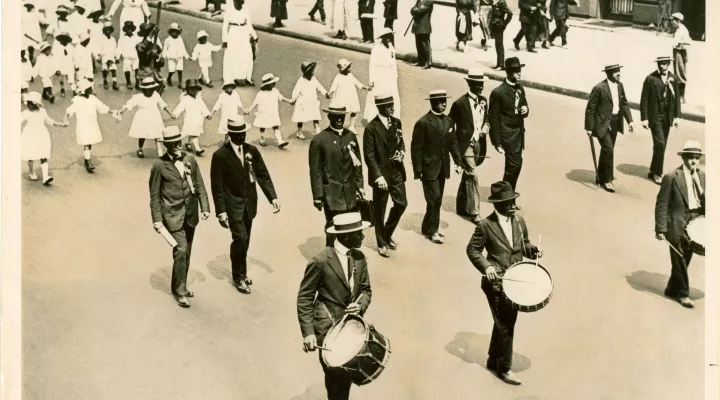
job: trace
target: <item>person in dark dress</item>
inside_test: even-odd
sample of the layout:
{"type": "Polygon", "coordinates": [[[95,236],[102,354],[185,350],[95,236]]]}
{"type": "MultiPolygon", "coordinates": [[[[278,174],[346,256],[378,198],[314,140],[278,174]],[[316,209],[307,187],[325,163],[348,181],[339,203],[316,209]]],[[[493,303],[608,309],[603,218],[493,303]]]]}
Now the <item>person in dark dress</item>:
{"type": "Polygon", "coordinates": [[[274,18],[275,20],[272,26],[278,28],[284,27],[282,20],[288,20],[287,4],[287,0],[271,0],[271,18],[274,18]]]}

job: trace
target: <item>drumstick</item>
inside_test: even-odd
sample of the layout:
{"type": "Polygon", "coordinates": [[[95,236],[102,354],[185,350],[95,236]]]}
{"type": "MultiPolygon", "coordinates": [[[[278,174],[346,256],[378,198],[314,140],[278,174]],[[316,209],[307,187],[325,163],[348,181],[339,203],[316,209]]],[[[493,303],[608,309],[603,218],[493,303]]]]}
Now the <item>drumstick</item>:
{"type": "Polygon", "coordinates": [[[665,238],[663,240],[669,245],[671,249],[675,251],[679,256],[684,258],[684,255],[678,250],[665,238]]]}
{"type": "Polygon", "coordinates": [[[314,347],[320,349],[327,351],[332,351],[331,349],[317,345],[314,347]]]}
{"type": "MultiPolygon", "coordinates": [[[[530,282],[521,280],[511,279],[513,278],[497,277],[502,280],[506,280],[515,282],[526,283],[532,283],[530,282]]],[[[486,275],[480,274],[484,277],[488,277],[486,275]]]]}

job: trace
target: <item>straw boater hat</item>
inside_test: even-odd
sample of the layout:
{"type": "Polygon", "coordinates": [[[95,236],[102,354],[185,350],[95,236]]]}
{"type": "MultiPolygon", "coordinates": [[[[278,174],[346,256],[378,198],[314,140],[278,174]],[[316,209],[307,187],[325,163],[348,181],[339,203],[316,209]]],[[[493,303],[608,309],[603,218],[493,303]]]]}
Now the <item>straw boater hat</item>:
{"type": "Polygon", "coordinates": [[[619,64],[606,64],[604,68],[603,72],[613,71],[614,70],[618,70],[622,68],[623,66],[619,64]]]}
{"type": "Polygon", "coordinates": [[[195,88],[201,90],[202,90],[202,86],[199,83],[197,79],[187,79],[186,81],[185,88],[186,90],[191,88],[195,88]]]}
{"type": "Polygon", "coordinates": [[[486,78],[484,72],[480,69],[471,69],[470,71],[469,69],[467,76],[463,78],[467,81],[480,82],[485,82],[486,78]]]}
{"type": "Polygon", "coordinates": [[[157,140],[160,142],[167,143],[175,142],[179,142],[183,139],[183,135],[181,134],[180,129],[176,126],[166,126],[162,131],[163,138],[157,140]]]}
{"type": "Polygon", "coordinates": [[[170,26],[168,30],[169,31],[176,31],[181,32],[182,30],[179,26],[179,24],[175,22],[173,22],[170,26]]]}
{"type": "Polygon", "coordinates": [[[243,133],[248,132],[251,128],[250,124],[246,123],[241,116],[234,116],[236,117],[229,118],[227,124],[227,130],[228,134],[239,133],[243,133]]]}
{"type": "Polygon", "coordinates": [[[40,93],[36,92],[35,90],[24,95],[24,100],[27,104],[27,102],[31,102],[37,105],[42,106],[42,99],[40,93]]]}
{"type": "Polygon", "coordinates": [[[234,81],[230,80],[223,82],[222,90],[229,86],[232,86],[234,89],[236,86],[236,85],[234,81]]]}
{"type": "Polygon", "coordinates": [[[199,39],[203,37],[207,37],[208,35],[206,31],[202,30],[198,32],[196,37],[199,39]]]}
{"type": "Polygon", "coordinates": [[[380,39],[385,36],[392,35],[395,33],[392,29],[386,27],[382,27],[380,31],[376,37],[376,39],[380,39]]]}
{"type": "Polygon", "coordinates": [[[376,94],[374,97],[374,101],[376,106],[380,106],[384,105],[393,104],[394,101],[392,95],[385,93],[379,93],[381,94],[376,94]]]}
{"type": "Polygon", "coordinates": [[[666,62],[670,62],[673,60],[672,57],[666,56],[660,56],[656,58],[655,62],[657,63],[666,62]]]}
{"type": "Polygon", "coordinates": [[[149,89],[158,87],[158,84],[153,77],[146,77],[140,82],[139,87],[141,89],[149,89]]]}
{"type": "Polygon", "coordinates": [[[354,232],[370,227],[371,223],[367,221],[363,221],[360,213],[356,212],[339,214],[333,217],[333,225],[325,230],[330,234],[340,234],[354,232]]]}
{"type": "Polygon", "coordinates": [[[671,18],[682,22],[683,20],[684,22],[684,17],[682,13],[676,12],[671,15],[671,18]]]}
{"type": "Polygon", "coordinates": [[[423,100],[433,100],[446,99],[451,97],[447,95],[446,90],[442,89],[438,89],[440,90],[434,90],[430,91],[428,97],[423,100]]]}
{"type": "Polygon", "coordinates": [[[114,27],[112,21],[105,21],[102,28],[104,30],[109,30],[112,32],[114,32],[114,27]]]}
{"type": "Polygon", "coordinates": [[[702,150],[699,142],[694,140],[687,140],[684,145],[683,150],[682,150],[676,154],[682,156],[685,154],[691,154],[704,155],[704,154],[703,150],[702,150]]]}
{"type": "Polygon", "coordinates": [[[51,47],[50,44],[44,41],[38,44],[38,51],[41,52],[50,48],[51,47]]]}
{"type": "Polygon", "coordinates": [[[301,64],[301,71],[303,74],[309,72],[307,71],[314,70],[316,67],[317,63],[313,61],[306,61],[301,64]]]}
{"type": "Polygon", "coordinates": [[[345,115],[349,113],[346,107],[345,106],[339,107],[331,105],[327,107],[329,108],[324,108],[323,111],[328,114],[331,115],[345,115]]]}
{"type": "Polygon", "coordinates": [[[511,69],[520,69],[524,67],[526,65],[520,63],[519,58],[515,57],[512,57],[505,60],[505,68],[506,70],[511,69]]]}
{"type": "Polygon", "coordinates": [[[493,183],[490,188],[491,192],[490,196],[488,198],[488,202],[493,203],[498,203],[507,201],[512,200],[517,198],[521,195],[514,191],[511,185],[507,182],[503,181],[498,181],[500,182],[493,183]]]}
{"type": "Polygon", "coordinates": [[[267,74],[263,75],[261,85],[261,87],[263,87],[270,84],[278,82],[281,78],[274,76],[271,72],[267,74]]]}
{"type": "Polygon", "coordinates": [[[349,61],[343,58],[338,61],[337,66],[341,72],[345,70],[351,66],[352,62],[349,61]]]}
{"type": "Polygon", "coordinates": [[[87,80],[88,79],[83,79],[78,83],[77,88],[79,93],[83,93],[88,89],[93,87],[93,83],[87,80]]]}

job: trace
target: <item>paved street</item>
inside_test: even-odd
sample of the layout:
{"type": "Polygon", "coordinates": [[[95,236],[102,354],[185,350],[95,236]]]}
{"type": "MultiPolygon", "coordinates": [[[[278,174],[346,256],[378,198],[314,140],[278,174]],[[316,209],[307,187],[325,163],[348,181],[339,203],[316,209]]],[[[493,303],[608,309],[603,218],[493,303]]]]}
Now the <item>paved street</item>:
{"type": "MultiPolygon", "coordinates": [[[[242,295],[230,285],[229,234],[213,217],[198,226],[188,284],[196,295],[189,310],[178,308],[170,294],[171,251],[151,226],[147,178],[156,152],[148,146],[145,160],[135,157],[136,141],[127,137],[132,113],[126,113],[121,123],[102,115],[105,142],[95,147],[97,173],[88,175],[82,165],[82,148],[75,143],[74,126],[53,129],[52,189],[23,177],[23,391],[26,400],[71,399],[324,400],[323,375],[315,353],[305,355],[295,310],[296,293],[307,261],[324,246],[323,215],[312,207],[307,164],[308,143],[294,138],[285,152],[270,146],[261,149],[282,203],[282,212],[273,216],[270,205],[261,199],[251,241],[249,274],[254,281],[252,295],[242,295]]],[[[551,272],[556,289],[548,306],[539,312],[520,315],[516,329],[514,368],[524,385],[509,387],[484,369],[492,322],[479,277],[464,253],[474,225],[453,213],[459,176],[447,182],[441,223],[447,237],[444,246],[434,245],[418,233],[425,206],[420,183],[407,182],[409,205],[395,238],[400,248],[387,260],[377,255],[374,233],[368,229],[363,249],[368,259],[374,298],[365,317],[392,341],[393,352],[386,371],[371,385],[352,388],[351,399],[423,400],[428,399],[702,399],[704,378],[704,258],[695,257],[690,268],[691,294],[697,307],[690,311],[661,295],[670,269],[668,247],[654,238],[653,209],[658,187],[645,178],[652,148],[650,134],[638,125],[635,133],[619,137],[616,152],[616,195],[595,188],[588,140],[583,130],[584,101],[528,89],[530,110],[524,167],[517,187],[532,242],[542,233],[543,264],[551,272]]],[[[269,71],[281,77],[277,89],[289,97],[304,59],[318,60],[318,79],[328,88],[335,74],[337,58],[353,60],[353,74],[366,83],[368,55],[262,34],[254,81],[269,71]]],[[[454,98],[467,90],[460,74],[439,70],[422,71],[400,63],[400,82],[405,140],[409,146],[412,124],[429,109],[423,98],[430,89],[446,88],[454,98]]],[[[163,11],[162,38],[171,22],[179,22],[190,53],[198,30],[207,30],[211,43],[220,44],[220,25],[163,11]]],[[[704,125],[686,121],[670,136],[665,171],[681,164],[675,153],[688,138],[704,142],[704,125]]],[[[491,159],[480,167],[484,198],[492,182],[502,179],[503,157],[490,150],[491,159]]],[[[213,152],[222,139],[216,132],[219,116],[208,122],[201,143],[213,152]]],[[[202,91],[206,102],[211,108],[219,92],[222,58],[218,52],[212,72],[217,88],[202,91]]],[[[124,87],[119,93],[98,88],[99,98],[117,109],[131,96],[124,87]]],[[[292,131],[291,106],[280,105],[286,139],[292,131]]],[[[61,119],[69,99],[46,105],[51,117],[61,119]]],[[[198,159],[208,191],[211,154],[198,159]]],[[[181,91],[170,87],[163,97],[174,109],[181,91]]],[[[240,95],[247,108],[252,102],[256,89],[240,88],[240,95]]],[[[186,78],[198,74],[196,63],[186,63],[186,78]]],[[[257,145],[259,131],[253,130],[247,139],[257,145]]],[[[483,202],[482,215],[491,213],[491,205],[483,202]]],[[[485,96],[498,82],[487,83],[485,96]]]]}

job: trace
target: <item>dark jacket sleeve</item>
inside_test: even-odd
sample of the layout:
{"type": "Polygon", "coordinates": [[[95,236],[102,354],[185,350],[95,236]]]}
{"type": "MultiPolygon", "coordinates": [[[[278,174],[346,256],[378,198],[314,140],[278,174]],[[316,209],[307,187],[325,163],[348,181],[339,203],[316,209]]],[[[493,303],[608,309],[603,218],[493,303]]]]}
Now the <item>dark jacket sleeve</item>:
{"type": "Polygon", "coordinates": [[[537,259],[537,247],[532,244],[529,238],[529,234],[527,228],[524,218],[518,217],[518,219],[521,231],[523,243],[523,253],[524,257],[531,259],[537,259]]]}
{"type": "Polygon", "coordinates": [[[449,140],[449,148],[450,154],[452,158],[456,165],[460,166],[464,165],[462,157],[460,153],[458,139],[457,134],[457,130],[452,120],[448,118],[451,126],[452,132],[450,132],[448,140],[449,140]]]}
{"type": "Polygon", "coordinates": [[[523,118],[528,118],[530,114],[530,110],[526,95],[525,89],[524,87],[520,87],[521,93],[522,93],[521,100],[518,106],[518,108],[525,106],[527,107],[527,113],[521,116],[523,118]]]}
{"type": "Polygon", "coordinates": [[[365,163],[368,169],[369,181],[368,183],[372,186],[379,177],[383,176],[376,160],[375,151],[375,137],[376,133],[374,128],[374,124],[373,124],[365,128],[363,140],[363,146],[365,163]]]}
{"type": "Polygon", "coordinates": [[[313,307],[315,297],[320,279],[321,266],[318,264],[317,260],[313,258],[307,265],[305,272],[298,291],[297,302],[297,313],[302,335],[304,337],[315,334],[314,326],[313,307]]]}
{"type": "Polygon", "coordinates": [[[413,168],[414,174],[417,175],[422,173],[422,151],[424,144],[425,129],[424,124],[421,119],[416,122],[414,127],[411,142],[411,160],[413,168]]]}
{"type": "Polygon", "coordinates": [[[320,146],[318,138],[317,136],[310,142],[309,151],[309,165],[311,189],[313,200],[321,200],[323,196],[322,167],[322,159],[320,151],[320,146]]]}
{"type": "Polygon", "coordinates": [[[492,264],[482,255],[488,235],[487,228],[485,222],[481,221],[476,227],[474,232],[466,249],[466,253],[474,267],[484,274],[486,270],[492,264]]]}
{"type": "Polygon", "coordinates": [[[371,301],[372,293],[367,263],[366,262],[364,267],[359,280],[360,287],[359,292],[364,295],[358,302],[361,308],[361,314],[364,314],[367,310],[371,301]]]}
{"type": "Polygon", "coordinates": [[[257,149],[252,149],[252,152],[255,153],[254,158],[254,163],[253,167],[257,181],[261,189],[268,200],[270,202],[278,198],[269,172],[265,164],[261,154],[257,149]]]}
{"type": "Polygon", "coordinates": [[[506,1],[501,1],[499,4],[499,12],[505,15],[504,24],[506,26],[509,24],[512,19],[513,15],[512,12],[507,5],[506,1]]]}
{"type": "Polygon", "coordinates": [[[650,77],[646,77],[643,83],[643,86],[641,94],[640,110],[641,116],[641,121],[648,121],[648,103],[651,90],[651,84],[650,77]]]}
{"type": "Polygon", "coordinates": [[[667,233],[668,227],[668,215],[670,198],[673,182],[673,177],[669,173],[663,176],[659,192],[656,199],[655,212],[655,233],[667,233]]]}
{"type": "Polygon", "coordinates": [[[592,90],[586,106],[585,115],[585,131],[593,131],[595,127],[595,120],[597,105],[599,101],[600,97],[600,91],[597,85],[592,90]]]}
{"type": "MultiPolygon", "coordinates": [[[[362,165],[356,168],[355,174],[356,188],[360,189],[364,188],[364,184],[363,171],[362,165]]],[[[355,154],[358,160],[362,163],[362,156],[359,143],[357,139],[357,135],[353,134],[353,141],[355,145],[352,150],[355,154]]]]}
{"type": "MultiPolygon", "coordinates": [[[[675,78],[672,84],[673,84],[674,95],[675,105],[674,103],[675,111],[675,118],[679,119],[681,116],[681,99],[679,90],[679,86],[677,81],[677,77],[675,77],[675,78]]],[[[669,121],[670,124],[673,121],[669,121]]]]}
{"type": "MultiPolygon", "coordinates": [[[[406,152],[406,149],[404,137],[401,133],[400,135],[400,143],[398,149],[404,153],[406,152]]],[[[397,119],[395,119],[396,129],[400,130],[402,133],[402,124],[401,120],[397,119]]]]}
{"type": "Polygon", "coordinates": [[[199,168],[199,166],[195,158],[191,156],[189,156],[192,169],[193,182],[200,204],[200,208],[201,212],[210,212],[209,200],[203,178],[199,168]]]}
{"type": "Polygon", "coordinates": [[[633,122],[632,114],[630,108],[625,92],[624,87],[621,82],[619,83],[620,93],[620,108],[628,124],[633,122]]]}
{"type": "Polygon", "coordinates": [[[152,220],[153,223],[162,222],[161,201],[162,174],[160,168],[162,165],[162,161],[156,161],[153,165],[151,171],[149,181],[150,201],[150,205],[152,220]]]}
{"type": "Polygon", "coordinates": [[[489,113],[490,132],[489,132],[492,145],[495,147],[499,146],[501,143],[500,123],[501,103],[500,105],[501,100],[496,91],[492,91],[490,95],[489,106],[488,115],[489,113]]]}
{"type": "Polygon", "coordinates": [[[224,174],[222,156],[217,152],[213,154],[211,162],[211,190],[217,216],[226,212],[226,207],[224,183],[224,174]]]}

